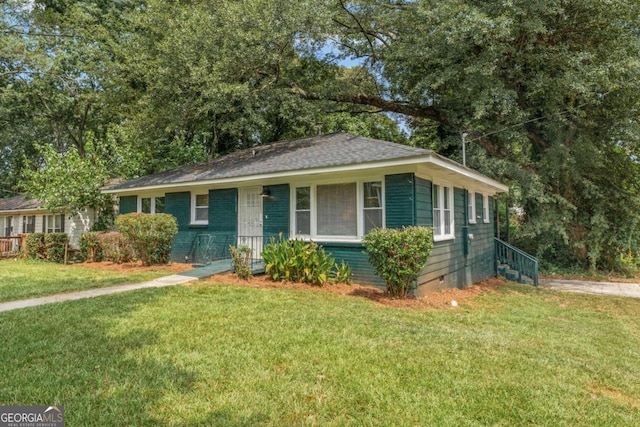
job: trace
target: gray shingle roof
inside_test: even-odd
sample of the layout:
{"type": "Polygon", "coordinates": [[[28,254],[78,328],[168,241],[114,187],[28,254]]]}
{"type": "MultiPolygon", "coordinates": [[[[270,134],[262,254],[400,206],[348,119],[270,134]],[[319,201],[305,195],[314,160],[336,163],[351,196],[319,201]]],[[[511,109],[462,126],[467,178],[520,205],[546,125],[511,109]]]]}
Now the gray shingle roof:
{"type": "Polygon", "coordinates": [[[432,151],[389,142],[342,133],[333,133],[306,138],[274,143],[232,153],[212,160],[208,162],[191,165],[146,176],[105,187],[104,190],[119,190],[161,185],[232,178],[299,170],[323,168],[401,159],[429,155],[432,151]]]}
{"type": "Polygon", "coordinates": [[[38,209],[42,208],[42,204],[39,200],[31,199],[26,198],[24,195],[20,195],[4,199],[0,199],[0,212],[5,211],[15,211],[31,209],[38,209]]]}

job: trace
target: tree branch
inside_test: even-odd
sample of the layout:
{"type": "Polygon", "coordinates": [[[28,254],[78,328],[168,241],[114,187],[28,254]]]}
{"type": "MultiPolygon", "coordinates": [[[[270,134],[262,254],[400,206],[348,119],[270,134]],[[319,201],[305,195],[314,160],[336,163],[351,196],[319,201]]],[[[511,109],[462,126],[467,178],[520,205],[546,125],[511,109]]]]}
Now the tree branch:
{"type": "Polygon", "coordinates": [[[308,92],[294,84],[291,87],[291,91],[305,99],[310,100],[320,100],[357,105],[364,105],[374,107],[381,111],[396,113],[414,117],[428,118],[442,124],[448,124],[449,122],[439,109],[433,106],[425,106],[412,104],[402,101],[386,100],[380,97],[367,95],[363,93],[325,96],[308,92]]]}

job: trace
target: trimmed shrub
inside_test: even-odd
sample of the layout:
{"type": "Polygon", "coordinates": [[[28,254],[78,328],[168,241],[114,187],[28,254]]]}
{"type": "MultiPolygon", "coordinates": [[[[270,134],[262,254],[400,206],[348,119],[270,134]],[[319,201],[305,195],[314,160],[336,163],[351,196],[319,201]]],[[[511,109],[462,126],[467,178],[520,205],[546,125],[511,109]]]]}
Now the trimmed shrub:
{"type": "Polygon", "coordinates": [[[99,232],[91,231],[82,233],[79,240],[80,254],[82,260],[92,262],[96,262],[102,259],[102,250],[100,237],[101,233],[99,232]]]}
{"type": "Polygon", "coordinates": [[[364,243],[370,262],[378,276],[385,280],[387,293],[395,297],[405,297],[409,291],[415,289],[418,276],[425,265],[431,253],[433,246],[432,229],[425,227],[406,227],[401,230],[393,229],[374,229],[365,236],[364,243]]]}
{"type": "MultiPolygon", "coordinates": [[[[334,270],[338,269],[335,260],[314,242],[305,242],[301,240],[283,240],[281,236],[279,242],[272,238],[269,244],[264,248],[262,255],[265,262],[265,272],[273,281],[291,281],[309,283],[314,285],[323,286],[327,281],[335,279],[338,275],[334,270]]],[[[350,279],[350,268],[342,266],[339,274],[350,279]]]]}
{"type": "Polygon", "coordinates": [[[130,214],[121,215],[116,219],[115,223],[120,232],[128,239],[137,255],[144,265],[165,264],[169,262],[172,243],[178,229],[176,218],[169,214],[154,214],[132,213],[130,214]]]}
{"type": "Polygon", "coordinates": [[[59,263],[63,263],[65,259],[65,248],[68,242],[68,235],[65,233],[48,233],[44,235],[44,244],[46,256],[47,261],[59,263]]]}
{"type": "Polygon", "coordinates": [[[251,267],[251,258],[252,250],[249,246],[242,245],[236,248],[235,246],[229,244],[229,250],[232,258],[233,266],[235,272],[237,276],[243,279],[247,280],[252,276],[251,267]]]}
{"type": "Polygon", "coordinates": [[[120,264],[133,261],[135,260],[135,253],[128,239],[121,232],[109,232],[105,233],[98,233],[99,246],[102,259],[120,264]]]}
{"type": "Polygon", "coordinates": [[[32,233],[27,235],[25,242],[24,255],[29,259],[35,259],[46,260],[46,250],[44,240],[45,233],[32,233]]]}

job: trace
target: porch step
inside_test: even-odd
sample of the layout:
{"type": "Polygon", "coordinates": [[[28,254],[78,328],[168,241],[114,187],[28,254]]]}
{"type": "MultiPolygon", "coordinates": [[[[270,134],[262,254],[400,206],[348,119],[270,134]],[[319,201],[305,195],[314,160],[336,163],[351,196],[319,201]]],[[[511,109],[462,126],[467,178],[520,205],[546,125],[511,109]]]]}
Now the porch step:
{"type": "Polygon", "coordinates": [[[523,274],[519,277],[518,271],[510,268],[507,264],[499,264],[497,274],[506,278],[507,280],[519,283],[526,284],[532,284],[534,283],[533,279],[523,274]]]}

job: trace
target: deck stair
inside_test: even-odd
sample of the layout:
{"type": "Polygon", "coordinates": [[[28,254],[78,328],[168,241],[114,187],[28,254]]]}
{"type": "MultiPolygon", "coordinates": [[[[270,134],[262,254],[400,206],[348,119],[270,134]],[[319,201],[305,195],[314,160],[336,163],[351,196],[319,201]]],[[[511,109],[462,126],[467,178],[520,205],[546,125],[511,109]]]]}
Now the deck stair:
{"type": "Polygon", "coordinates": [[[539,267],[539,263],[536,258],[505,242],[496,238],[495,241],[495,266],[496,274],[504,277],[508,280],[514,281],[519,283],[530,284],[538,286],[539,282],[538,275],[539,267]]]}

